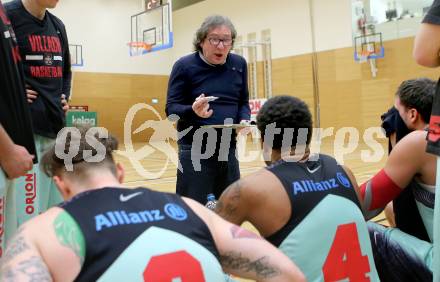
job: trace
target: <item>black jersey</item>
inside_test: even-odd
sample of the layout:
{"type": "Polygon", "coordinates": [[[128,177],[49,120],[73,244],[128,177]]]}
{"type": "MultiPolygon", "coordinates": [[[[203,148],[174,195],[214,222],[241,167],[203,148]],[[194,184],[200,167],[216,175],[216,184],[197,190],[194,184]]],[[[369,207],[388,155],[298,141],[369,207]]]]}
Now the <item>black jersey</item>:
{"type": "MultiPolygon", "coordinates": [[[[108,275],[114,280],[120,271],[119,267],[126,270],[126,264],[131,264],[130,269],[134,269],[135,260],[142,264],[141,269],[146,268],[155,256],[162,257],[153,263],[170,262],[174,259],[160,256],[168,251],[170,257],[176,256],[188,261],[189,256],[194,255],[192,247],[184,247],[188,244],[194,245],[198,252],[205,252],[200,263],[205,271],[203,264],[208,261],[215,260],[219,270],[221,268],[216,259],[219,255],[212,236],[207,226],[178,195],[153,191],[145,188],[130,189],[118,188],[104,188],[83,193],[60,206],[71,215],[81,228],[86,244],[86,257],[77,281],[95,281],[99,278],[108,275]]],[[[131,273],[123,272],[128,281],[133,281],[138,279],[131,277],[131,273]]],[[[151,265],[152,276],[156,277],[154,272],[156,267],[151,265]]],[[[179,267],[176,265],[170,264],[175,268],[179,267]]]]}
{"type": "Polygon", "coordinates": [[[320,154],[316,161],[298,162],[289,162],[281,161],[269,167],[268,170],[276,175],[284,187],[289,197],[292,209],[289,221],[277,232],[266,238],[270,242],[277,247],[299,266],[309,281],[379,281],[374,262],[368,230],[353,186],[343,168],[331,157],[320,154]]]}
{"type": "MultiPolygon", "coordinates": [[[[433,102],[432,111],[430,119],[429,130],[427,138],[428,142],[427,148],[427,152],[440,156],[440,80],[439,80],[433,102]]],[[[440,0],[435,0],[431,6],[424,19],[423,18],[423,23],[433,24],[440,25],[440,0]]]]}
{"type": "Polygon", "coordinates": [[[360,205],[352,184],[342,167],[331,157],[320,153],[316,161],[298,162],[287,162],[282,160],[266,168],[275,175],[280,180],[289,196],[292,207],[292,216],[286,225],[274,234],[266,239],[276,246],[280,245],[287,235],[300,224],[315,207],[328,195],[336,195],[347,199],[354,203],[360,210],[360,205]]]}
{"type": "Polygon", "coordinates": [[[430,118],[428,133],[427,138],[428,143],[427,146],[427,152],[435,155],[440,156],[440,78],[437,83],[436,90],[433,102],[432,110],[430,118]]]}
{"type": "Polygon", "coordinates": [[[70,58],[66,33],[63,23],[56,17],[47,11],[46,12],[43,20],[36,18],[27,11],[20,0],[16,0],[5,4],[6,13],[10,19],[17,38],[20,52],[23,59],[25,82],[34,90],[39,94],[30,106],[33,126],[35,133],[47,137],[54,138],[65,123],[65,115],[62,109],[61,98],[62,93],[69,97],[70,91],[71,79],[70,58]]]}
{"type": "MultiPolygon", "coordinates": [[[[25,93],[21,61],[21,57],[16,45],[14,31],[13,31],[9,20],[5,13],[3,6],[0,1],[0,123],[4,128],[15,144],[23,146],[27,149],[30,154],[36,154],[30,116],[25,93]]],[[[37,162],[37,156],[34,157],[34,162],[37,162]]]]}

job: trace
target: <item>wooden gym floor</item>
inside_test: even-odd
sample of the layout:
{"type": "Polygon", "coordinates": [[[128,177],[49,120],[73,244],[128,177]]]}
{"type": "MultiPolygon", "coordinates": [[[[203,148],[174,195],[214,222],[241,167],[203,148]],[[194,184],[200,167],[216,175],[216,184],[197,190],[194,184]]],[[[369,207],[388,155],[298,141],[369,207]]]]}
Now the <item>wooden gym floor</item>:
{"type": "MultiPolygon", "coordinates": [[[[166,169],[161,177],[156,179],[146,179],[139,175],[128,159],[118,154],[115,154],[116,161],[124,165],[126,174],[124,182],[125,185],[132,188],[141,186],[150,188],[155,190],[167,192],[175,192],[176,176],[176,167],[170,160],[166,169]]],[[[384,166],[386,159],[388,150],[386,140],[382,139],[380,144],[383,149],[384,155],[378,162],[363,162],[360,155],[362,150],[371,150],[371,148],[364,143],[361,142],[357,148],[351,153],[344,156],[344,164],[352,170],[357,180],[358,184],[360,184],[367,180],[384,166]]],[[[165,165],[167,158],[165,154],[157,150],[145,159],[141,161],[142,167],[151,173],[155,173],[161,170],[165,165]]],[[[242,176],[250,174],[266,166],[262,160],[256,160],[251,162],[240,162],[240,168],[242,176]]],[[[324,139],[321,148],[321,152],[330,155],[341,154],[342,150],[335,149],[332,141],[328,141],[324,139]]],[[[260,150],[260,145],[249,141],[246,146],[246,152],[260,150]]],[[[137,143],[133,146],[138,149],[147,144],[145,143],[137,143]]],[[[383,215],[379,215],[374,221],[379,221],[383,219],[383,215]]],[[[124,150],[124,146],[122,143],[119,150],[124,150]]],[[[172,144],[173,148],[177,151],[177,146],[172,144]]]]}
{"type": "MultiPolygon", "coordinates": [[[[161,177],[156,179],[146,179],[137,173],[133,166],[127,158],[119,154],[115,154],[116,161],[124,164],[126,175],[124,184],[129,187],[145,186],[152,189],[162,191],[171,192],[175,192],[176,176],[176,167],[170,160],[166,169],[161,177]]],[[[388,150],[386,140],[382,139],[380,143],[384,153],[383,157],[378,162],[365,162],[361,160],[361,150],[373,150],[362,141],[353,152],[343,156],[344,164],[352,170],[359,184],[364,182],[384,166],[388,150]]],[[[144,169],[152,173],[160,171],[165,165],[167,158],[166,154],[156,150],[151,155],[140,161],[144,169]]],[[[244,176],[254,172],[265,166],[264,162],[260,159],[250,162],[240,162],[240,166],[241,174],[244,176]]],[[[322,153],[334,156],[343,152],[341,149],[334,148],[333,142],[324,140],[320,149],[322,153]]],[[[260,145],[249,141],[246,146],[246,155],[251,151],[260,150],[260,145]]],[[[137,150],[148,143],[137,143],[133,145],[137,150]]],[[[121,144],[119,150],[124,150],[124,145],[121,144]]],[[[172,147],[177,151],[177,146],[172,143],[172,147]]]]}

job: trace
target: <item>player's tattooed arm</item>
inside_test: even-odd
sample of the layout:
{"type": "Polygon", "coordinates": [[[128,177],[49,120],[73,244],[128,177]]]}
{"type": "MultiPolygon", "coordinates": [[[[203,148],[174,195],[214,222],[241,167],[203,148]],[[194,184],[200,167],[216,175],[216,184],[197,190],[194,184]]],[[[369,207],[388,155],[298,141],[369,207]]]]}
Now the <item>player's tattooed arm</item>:
{"type": "Polygon", "coordinates": [[[80,265],[82,265],[84,261],[85,255],[85,241],[82,233],[80,228],[74,219],[65,211],[63,211],[58,215],[54,221],[53,225],[55,233],[59,243],[64,246],[70,249],[75,253],[79,260],[80,265]]]}
{"type": "Polygon", "coordinates": [[[254,273],[258,279],[263,279],[272,278],[277,276],[281,274],[279,269],[274,265],[269,262],[269,257],[265,256],[262,256],[256,259],[252,259],[240,252],[235,251],[231,251],[220,255],[220,261],[223,267],[231,271],[234,271],[250,273],[254,273]]]}
{"type": "Polygon", "coordinates": [[[9,244],[5,254],[0,264],[0,281],[10,282],[11,281],[52,281],[51,276],[44,262],[41,257],[34,255],[36,250],[32,248],[23,233],[24,228],[22,226],[9,244]]]}
{"type": "Polygon", "coordinates": [[[243,185],[240,179],[229,186],[223,193],[218,201],[215,211],[219,215],[229,221],[238,225],[241,225],[245,218],[244,214],[245,210],[242,202],[241,204],[242,198],[242,194],[241,190],[243,185]]]}
{"type": "Polygon", "coordinates": [[[52,281],[52,279],[48,269],[41,257],[37,256],[34,256],[20,259],[16,262],[3,266],[2,267],[0,275],[0,281],[9,282],[21,281],[38,282],[48,282],[52,281]]]}
{"type": "Polygon", "coordinates": [[[17,232],[17,233],[10,242],[2,260],[2,264],[6,264],[15,258],[15,257],[20,255],[26,251],[30,249],[30,248],[24,237],[23,233],[24,227],[21,227],[17,232]]]}
{"type": "MultiPolygon", "coordinates": [[[[220,260],[223,266],[231,269],[248,272],[255,272],[256,275],[261,278],[267,278],[274,277],[280,274],[280,272],[275,265],[271,265],[268,261],[268,257],[264,256],[256,259],[252,259],[248,258],[240,252],[230,251],[220,256],[220,260]]],[[[252,232],[238,226],[232,225],[230,229],[231,234],[233,239],[241,239],[262,240],[262,238],[256,234],[252,232]]]]}
{"type": "Polygon", "coordinates": [[[279,250],[258,235],[250,231],[223,221],[222,228],[228,230],[224,237],[218,238],[222,241],[218,243],[219,257],[220,262],[225,272],[233,274],[242,277],[259,281],[270,282],[274,281],[279,282],[305,281],[302,273],[292,261],[279,250]]]}

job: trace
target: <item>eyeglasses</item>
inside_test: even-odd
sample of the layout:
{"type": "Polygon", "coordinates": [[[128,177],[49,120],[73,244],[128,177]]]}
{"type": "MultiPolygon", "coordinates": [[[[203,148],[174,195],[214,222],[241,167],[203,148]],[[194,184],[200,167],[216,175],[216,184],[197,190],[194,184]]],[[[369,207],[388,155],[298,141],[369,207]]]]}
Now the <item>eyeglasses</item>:
{"type": "Polygon", "coordinates": [[[223,46],[231,46],[233,42],[233,40],[231,39],[226,39],[212,38],[208,38],[208,42],[209,41],[211,45],[216,46],[218,46],[222,41],[223,46]]]}

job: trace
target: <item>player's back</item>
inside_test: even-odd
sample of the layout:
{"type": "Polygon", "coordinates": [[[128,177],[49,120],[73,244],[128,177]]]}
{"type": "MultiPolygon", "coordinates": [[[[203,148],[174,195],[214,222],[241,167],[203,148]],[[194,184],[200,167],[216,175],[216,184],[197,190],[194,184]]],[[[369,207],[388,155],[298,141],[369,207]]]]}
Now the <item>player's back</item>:
{"type": "Polygon", "coordinates": [[[133,189],[109,188],[103,188],[82,193],[62,206],[74,219],[79,226],[85,239],[86,255],[81,271],[75,281],[170,281],[177,276],[184,280],[189,279],[193,281],[225,281],[218,259],[219,255],[211,234],[207,226],[178,195],[157,192],[142,188],[133,189]]]}
{"type": "Polygon", "coordinates": [[[353,185],[343,168],[337,164],[333,158],[325,155],[319,155],[318,161],[296,162],[289,162],[281,161],[266,168],[279,179],[288,195],[291,205],[291,216],[287,223],[279,230],[266,238],[292,259],[306,275],[308,281],[337,281],[347,279],[351,281],[379,281],[374,263],[368,232],[353,185]]]}

